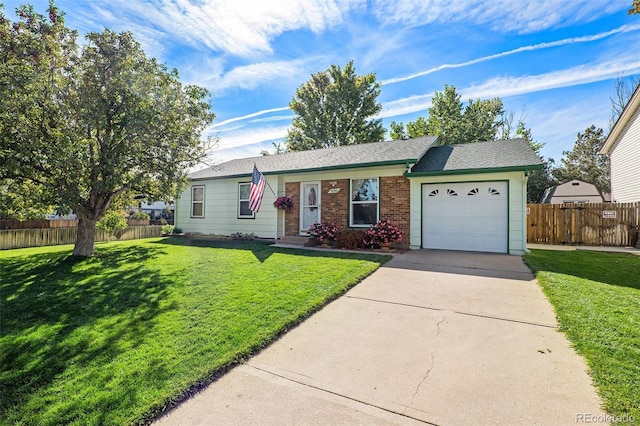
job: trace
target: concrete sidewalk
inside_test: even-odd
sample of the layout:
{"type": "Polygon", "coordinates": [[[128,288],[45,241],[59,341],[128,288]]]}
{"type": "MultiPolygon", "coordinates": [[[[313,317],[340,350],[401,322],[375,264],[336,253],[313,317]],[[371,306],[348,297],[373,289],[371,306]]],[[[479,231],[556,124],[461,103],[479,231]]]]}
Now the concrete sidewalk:
{"type": "Polygon", "coordinates": [[[327,306],[246,363],[234,369],[203,391],[157,421],[161,425],[324,425],[347,424],[352,425],[431,424],[435,425],[490,424],[518,425],[522,424],[555,425],[580,423],[587,416],[604,416],[582,359],[576,355],[563,335],[557,331],[554,313],[529,271],[518,256],[435,251],[412,251],[396,257],[342,297],[327,306]]]}

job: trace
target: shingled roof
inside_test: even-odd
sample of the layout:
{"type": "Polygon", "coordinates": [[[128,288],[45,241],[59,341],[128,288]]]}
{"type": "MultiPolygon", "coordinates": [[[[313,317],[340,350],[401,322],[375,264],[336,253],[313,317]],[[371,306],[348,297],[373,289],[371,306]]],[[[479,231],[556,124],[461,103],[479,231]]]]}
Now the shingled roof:
{"type": "Polygon", "coordinates": [[[417,163],[438,138],[432,136],[406,140],[369,143],[331,148],[287,153],[283,154],[236,159],[189,174],[188,178],[192,180],[248,176],[252,173],[254,162],[263,175],[274,174],[315,171],[329,169],[339,169],[369,166],[400,164],[412,164],[417,163]]]}
{"type": "Polygon", "coordinates": [[[534,152],[527,141],[523,139],[513,139],[455,145],[447,145],[432,147],[418,163],[413,166],[409,175],[418,175],[441,174],[478,171],[487,169],[506,170],[528,170],[542,168],[542,161],[534,152]]]}

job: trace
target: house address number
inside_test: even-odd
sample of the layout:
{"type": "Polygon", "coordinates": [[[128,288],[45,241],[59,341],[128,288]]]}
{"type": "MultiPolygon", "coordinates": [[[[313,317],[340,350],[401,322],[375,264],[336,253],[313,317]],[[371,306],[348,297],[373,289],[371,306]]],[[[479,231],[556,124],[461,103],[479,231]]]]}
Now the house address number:
{"type": "Polygon", "coordinates": [[[602,211],[602,217],[605,218],[615,219],[617,216],[617,211],[602,211]]]}

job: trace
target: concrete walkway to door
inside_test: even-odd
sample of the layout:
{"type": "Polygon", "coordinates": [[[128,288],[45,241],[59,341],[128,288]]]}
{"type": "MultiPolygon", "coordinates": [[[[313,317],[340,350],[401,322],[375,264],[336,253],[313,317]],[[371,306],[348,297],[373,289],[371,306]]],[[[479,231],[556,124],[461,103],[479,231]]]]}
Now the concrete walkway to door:
{"type": "Polygon", "coordinates": [[[160,425],[338,425],[382,425],[403,424],[462,425],[491,424],[514,425],[548,425],[579,424],[604,415],[583,361],[557,329],[554,313],[530,272],[518,256],[420,250],[398,255],[361,283],[289,332],[269,347],[157,421],[160,425]]]}

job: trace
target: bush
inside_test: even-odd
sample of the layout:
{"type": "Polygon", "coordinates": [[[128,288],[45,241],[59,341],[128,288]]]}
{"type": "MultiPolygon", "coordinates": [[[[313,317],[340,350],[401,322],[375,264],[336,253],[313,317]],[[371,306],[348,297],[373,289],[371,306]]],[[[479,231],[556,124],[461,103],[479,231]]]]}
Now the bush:
{"type": "Polygon", "coordinates": [[[348,229],[343,231],[338,232],[336,240],[337,244],[339,248],[350,249],[356,249],[364,247],[364,242],[365,230],[348,229]]]}
{"type": "Polygon", "coordinates": [[[312,224],[307,232],[307,234],[316,239],[321,243],[324,243],[334,241],[336,238],[338,233],[338,229],[336,225],[327,221],[322,223],[316,223],[312,224]]]}
{"type": "Polygon", "coordinates": [[[114,211],[109,211],[97,222],[96,227],[104,231],[111,237],[116,235],[116,233],[126,228],[127,226],[127,221],[124,216],[120,212],[114,211]]]}
{"type": "Polygon", "coordinates": [[[243,233],[237,232],[232,234],[231,233],[230,238],[233,240],[254,240],[258,237],[255,234],[251,233],[243,233]]]}
{"type": "Polygon", "coordinates": [[[147,213],[141,212],[135,212],[131,214],[130,213],[129,219],[134,220],[148,220],[151,218],[150,217],[147,213]]]}
{"type": "Polygon", "coordinates": [[[173,232],[175,234],[182,234],[183,232],[181,228],[174,227],[173,232]]]}
{"type": "Polygon", "coordinates": [[[390,243],[396,241],[402,241],[402,232],[398,227],[394,225],[387,219],[382,219],[372,226],[365,232],[364,239],[364,245],[368,247],[378,246],[382,243],[390,243]]]}
{"type": "Polygon", "coordinates": [[[172,234],[174,231],[174,225],[168,225],[166,224],[162,226],[162,233],[166,235],[172,234]]]}

